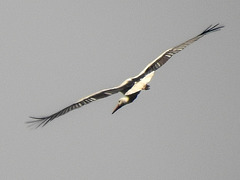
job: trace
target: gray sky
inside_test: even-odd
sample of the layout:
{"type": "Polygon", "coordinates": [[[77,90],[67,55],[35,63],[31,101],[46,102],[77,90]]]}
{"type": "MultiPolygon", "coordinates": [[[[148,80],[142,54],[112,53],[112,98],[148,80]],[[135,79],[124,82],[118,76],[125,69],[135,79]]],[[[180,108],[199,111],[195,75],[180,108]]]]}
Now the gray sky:
{"type": "Polygon", "coordinates": [[[240,104],[239,99],[240,85],[239,81],[240,13],[240,1],[235,0],[229,1],[119,1],[29,1],[2,1],[0,7],[0,57],[1,61],[0,72],[1,91],[0,96],[1,115],[0,136],[1,143],[0,150],[0,179],[21,179],[30,180],[55,179],[126,180],[157,179],[186,180],[199,179],[210,180],[214,179],[223,180],[227,179],[236,180],[240,178],[240,104]],[[91,104],[58,118],[42,129],[28,129],[25,123],[29,116],[42,116],[51,114],[87,95],[102,89],[118,85],[127,78],[136,75],[151,61],[167,49],[185,41],[203,31],[208,26],[219,22],[226,26],[222,31],[210,34],[196,42],[175,56],[156,72],[151,84],[151,90],[140,94],[135,102],[121,109],[113,115],[111,113],[122,94],[118,94],[91,104]]]}

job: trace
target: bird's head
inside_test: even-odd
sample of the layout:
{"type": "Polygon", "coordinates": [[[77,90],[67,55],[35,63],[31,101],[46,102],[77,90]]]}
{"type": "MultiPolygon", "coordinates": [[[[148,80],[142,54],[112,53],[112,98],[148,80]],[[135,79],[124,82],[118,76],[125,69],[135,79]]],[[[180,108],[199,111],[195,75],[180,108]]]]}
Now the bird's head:
{"type": "Polygon", "coordinates": [[[125,105],[129,103],[129,97],[125,96],[121,98],[120,98],[117,105],[113,111],[112,114],[114,113],[119,109],[125,105]]]}

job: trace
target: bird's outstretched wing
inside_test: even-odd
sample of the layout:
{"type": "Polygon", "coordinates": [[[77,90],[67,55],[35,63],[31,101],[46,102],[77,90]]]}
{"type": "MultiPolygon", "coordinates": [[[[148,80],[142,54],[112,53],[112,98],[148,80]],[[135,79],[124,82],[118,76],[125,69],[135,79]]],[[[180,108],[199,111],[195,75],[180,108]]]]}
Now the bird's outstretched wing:
{"type": "Polygon", "coordinates": [[[36,126],[37,127],[44,126],[49,122],[56,118],[65,114],[68,113],[68,112],[81,107],[92,102],[112,95],[117,93],[121,91],[123,87],[121,86],[112,88],[108,89],[105,89],[90,95],[86,97],[81,99],[75,103],[53,114],[49,116],[43,117],[29,117],[34,119],[36,120],[25,122],[28,123],[30,125],[36,126]]]}
{"type": "Polygon", "coordinates": [[[148,74],[154,71],[155,71],[163,65],[175,54],[181,51],[186,47],[204,36],[209,33],[217,31],[224,27],[225,26],[219,26],[221,25],[217,24],[213,26],[211,25],[200,34],[177,46],[169,49],[162,53],[162,54],[149,64],[148,64],[142,72],[140,72],[140,74],[135,77],[134,78],[135,81],[138,81],[144,77],[148,74]]]}

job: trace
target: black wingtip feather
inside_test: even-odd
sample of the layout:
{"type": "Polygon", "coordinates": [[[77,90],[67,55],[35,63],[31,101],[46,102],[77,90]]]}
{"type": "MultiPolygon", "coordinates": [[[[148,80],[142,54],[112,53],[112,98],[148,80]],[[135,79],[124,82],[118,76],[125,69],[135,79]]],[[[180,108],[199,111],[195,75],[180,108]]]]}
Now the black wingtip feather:
{"type": "Polygon", "coordinates": [[[40,127],[44,127],[50,120],[51,122],[51,118],[47,117],[34,117],[30,116],[29,118],[35,119],[36,120],[28,121],[25,123],[30,125],[28,126],[31,127],[36,126],[36,128],[40,127]]]}
{"type": "Polygon", "coordinates": [[[211,25],[203,31],[200,35],[205,35],[211,32],[213,32],[221,30],[224,26],[223,25],[219,25],[219,23],[218,23],[214,25],[211,25]]]}

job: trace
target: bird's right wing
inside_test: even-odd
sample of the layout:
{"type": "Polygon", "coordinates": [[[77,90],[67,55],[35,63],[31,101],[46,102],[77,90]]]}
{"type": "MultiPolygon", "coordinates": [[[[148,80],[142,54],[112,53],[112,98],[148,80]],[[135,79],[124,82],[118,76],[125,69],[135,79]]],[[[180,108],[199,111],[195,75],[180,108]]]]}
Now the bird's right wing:
{"type": "Polygon", "coordinates": [[[140,74],[135,77],[134,78],[135,81],[138,81],[144,77],[148,74],[154,71],[155,71],[163,65],[175,54],[181,51],[189,45],[201,38],[207,34],[211,32],[214,32],[219,30],[225,26],[219,26],[219,24],[217,24],[213,26],[212,25],[210,26],[206,29],[200,34],[177,46],[169,49],[167,50],[158,57],[156,59],[146,66],[146,67],[140,74]]]}
{"type": "Polygon", "coordinates": [[[81,99],[75,103],[53,114],[48,116],[42,117],[30,117],[36,120],[26,122],[29,123],[31,125],[36,125],[36,127],[43,126],[44,126],[49,122],[56,118],[65,114],[68,113],[68,112],[81,107],[99,99],[101,99],[110,96],[119,92],[122,90],[122,86],[118,86],[120,87],[109,88],[111,89],[105,89],[90,95],[86,97],[81,99]]]}

